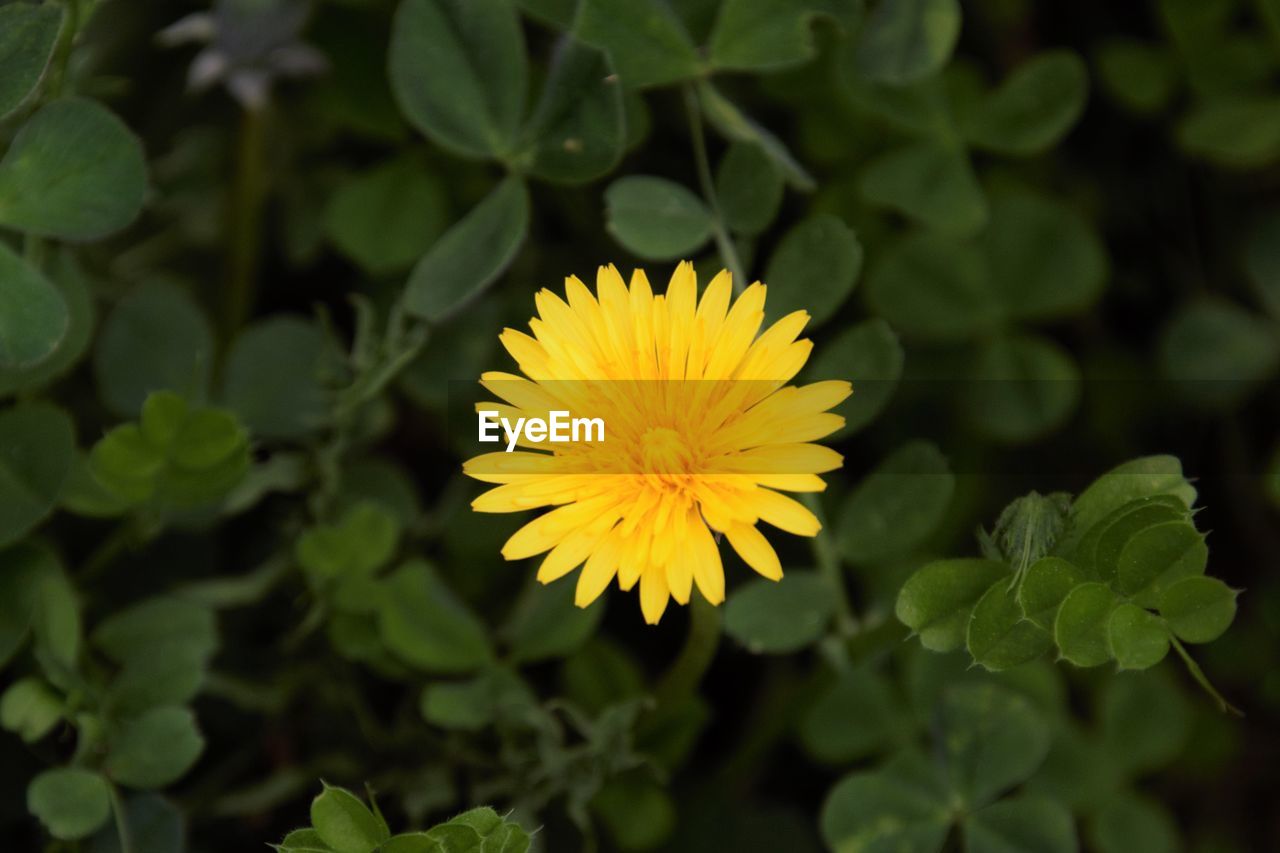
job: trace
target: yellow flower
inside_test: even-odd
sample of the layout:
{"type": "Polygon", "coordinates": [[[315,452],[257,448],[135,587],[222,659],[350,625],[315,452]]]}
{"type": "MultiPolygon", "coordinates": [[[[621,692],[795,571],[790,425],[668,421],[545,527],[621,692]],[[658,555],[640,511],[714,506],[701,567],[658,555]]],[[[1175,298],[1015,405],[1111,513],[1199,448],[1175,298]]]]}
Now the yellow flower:
{"type": "Polygon", "coordinates": [[[654,295],[644,272],[635,270],[629,288],[613,265],[598,269],[596,295],[574,276],[566,280],[566,301],[545,288],[535,296],[538,316],[530,321],[532,336],[507,328],[499,338],[524,375],[484,373],[480,383],[504,402],[480,404],[511,422],[561,410],[602,420],[605,440],[546,445],[519,438],[520,451],[487,453],[467,461],[464,471],[474,478],[498,485],[472,502],[478,512],[509,512],[555,507],[519,529],[501,549],[506,560],[519,560],[546,553],[537,580],[548,584],[580,566],[575,601],[582,607],[597,599],[616,575],[623,591],[640,584],[640,603],[646,622],[657,623],[671,597],[687,605],[694,585],[712,605],[724,601],[725,580],[717,542],[719,533],[754,571],[775,581],[783,576],[779,558],[757,525],[760,520],[795,535],[815,536],[821,523],[805,506],[780,492],[821,492],[826,485],[818,475],[839,468],[842,456],[813,442],[843,427],[844,418],[828,411],[852,393],[848,381],[824,381],[801,387],[786,386],[809,358],[812,341],[796,339],[809,319],[806,311],[793,312],[759,334],[764,318],[766,285],[753,283],[731,304],[731,279],[726,271],[714,277],[699,300],[693,266],[685,261],[675,269],[665,295],[654,295]]]}

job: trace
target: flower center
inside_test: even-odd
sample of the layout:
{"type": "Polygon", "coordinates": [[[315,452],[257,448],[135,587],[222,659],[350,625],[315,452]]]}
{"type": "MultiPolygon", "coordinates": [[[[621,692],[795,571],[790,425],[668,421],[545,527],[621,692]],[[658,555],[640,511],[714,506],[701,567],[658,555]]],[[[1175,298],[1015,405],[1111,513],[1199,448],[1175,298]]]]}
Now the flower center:
{"type": "Polygon", "coordinates": [[[647,474],[666,475],[676,475],[692,473],[696,458],[684,437],[678,431],[665,427],[652,427],[645,430],[640,439],[640,452],[642,471],[647,474]]]}

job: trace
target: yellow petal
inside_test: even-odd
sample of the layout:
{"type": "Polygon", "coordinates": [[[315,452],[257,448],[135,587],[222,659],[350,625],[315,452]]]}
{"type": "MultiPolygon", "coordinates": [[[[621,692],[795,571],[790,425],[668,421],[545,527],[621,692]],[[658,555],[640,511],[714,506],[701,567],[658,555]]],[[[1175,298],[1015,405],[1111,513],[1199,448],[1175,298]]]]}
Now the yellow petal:
{"type": "Polygon", "coordinates": [[[645,620],[649,624],[657,624],[666,608],[669,600],[669,592],[665,572],[652,567],[643,573],[640,579],[640,591],[641,607],[645,620]]]}
{"type": "Polygon", "coordinates": [[[725,531],[725,535],[734,549],[748,566],[764,577],[773,580],[780,580],[783,574],[780,562],[773,548],[756,527],[747,525],[738,525],[725,531]]]}
{"type": "Polygon", "coordinates": [[[780,529],[801,536],[815,537],[821,528],[820,520],[808,509],[797,501],[767,489],[756,489],[755,505],[759,514],[759,518],[780,529]]]}

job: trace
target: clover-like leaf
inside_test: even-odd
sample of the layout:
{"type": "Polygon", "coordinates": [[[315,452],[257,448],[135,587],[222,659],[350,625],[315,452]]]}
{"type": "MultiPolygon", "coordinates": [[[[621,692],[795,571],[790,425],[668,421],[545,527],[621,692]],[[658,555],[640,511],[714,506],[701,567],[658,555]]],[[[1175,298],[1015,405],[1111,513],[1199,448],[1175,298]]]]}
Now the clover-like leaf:
{"type": "Polygon", "coordinates": [[[609,54],[623,84],[629,88],[643,88],[671,83],[696,77],[701,70],[701,62],[692,39],[675,12],[663,0],[582,0],[576,22],[576,33],[582,40],[602,48],[609,54]]]}
{"type": "Polygon", "coordinates": [[[704,244],[711,236],[712,224],[710,212],[695,194],[683,186],[667,179],[633,174],[613,182],[605,192],[606,212],[609,232],[627,249],[641,258],[657,260],[670,260],[689,256],[704,244]]]}
{"type": "Polygon", "coordinates": [[[1075,587],[1061,602],[1054,623],[1054,640],[1063,658],[1078,666],[1085,667],[1099,666],[1112,658],[1108,629],[1111,614],[1119,602],[1114,592],[1105,584],[1098,582],[1086,582],[1075,587]]]}
{"type": "Polygon", "coordinates": [[[816,326],[830,319],[847,299],[855,285],[862,267],[863,251],[853,231],[840,218],[827,214],[821,214],[801,222],[785,234],[766,266],[765,279],[769,286],[768,312],[770,317],[782,317],[796,310],[807,310],[811,316],[810,326],[816,326]]]}
{"type": "Polygon", "coordinates": [[[9,4],[0,9],[0,119],[4,119],[24,102],[39,82],[53,52],[63,19],[63,10],[55,5],[9,4]]]}
{"type": "Polygon", "coordinates": [[[1143,608],[1129,602],[1122,602],[1112,611],[1107,628],[1110,647],[1121,670],[1137,670],[1146,669],[1160,662],[1169,651],[1169,631],[1161,619],[1143,608]]]}
{"type": "Polygon", "coordinates": [[[919,635],[921,644],[926,648],[935,651],[951,651],[964,645],[969,620],[976,602],[999,580],[1009,581],[1009,569],[1003,564],[993,560],[962,558],[937,561],[927,564],[908,579],[898,595],[895,612],[900,621],[919,635]]]}
{"type": "Polygon", "coordinates": [[[962,124],[962,132],[971,144],[1001,153],[1017,155],[1033,154],[1044,150],[1058,141],[1080,117],[1087,97],[1088,75],[1083,61],[1073,53],[1061,50],[1051,50],[1040,53],[1013,71],[1000,87],[980,101],[974,109],[968,112],[962,124]]]}
{"type": "Polygon", "coordinates": [[[900,447],[882,461],[857,487],[844,502],[839,515],[839,543],[845,558],[855,562],[872,562],[900,556],[921,544],[936,528],[951,499],[955,483],[946,458],[934,445],[924,442],[911,442],[900,447]]]}
{"type": "Polygon", "coordinates": [[[67,841],[75,841],[89,836],[108,820],[110,813],[110,796],[108,784],[99,773],[80,768],[56,768],[42,773],[33,780],[27,790],[27,805],[30,812],[40,819],[53,837],[67,841]]]}
{"type": "Polygon", "coordinates": [[[753,653],[787,654],[808,646],[820,638],[829,623],[834,607],[829,585],[814,572],[790,571],[779,582],[757,579],[734,591],[726,604],[724,622],[726,632],[753,653]]]}
{"type": "Polygon", "coordinates": [[[1159,611],[1175,635],[1189,643],[1209,643],[1223,634],[1235,618],[1237,592],[1218,579],[1200,576],[1192,576],[1176,581],[1163,590],[1159,598],[1159,611]]]}
{"type": "Polygon", "coordinates": [[[994,583],[975,604],[966,629],[966,646],[974,661],[991,671],[1000,671],[1040,657],[1052,644],[1052,638],[1048,632],[1035,623],[1025,618],[1008,580],[1002,577],[994,583]]]}

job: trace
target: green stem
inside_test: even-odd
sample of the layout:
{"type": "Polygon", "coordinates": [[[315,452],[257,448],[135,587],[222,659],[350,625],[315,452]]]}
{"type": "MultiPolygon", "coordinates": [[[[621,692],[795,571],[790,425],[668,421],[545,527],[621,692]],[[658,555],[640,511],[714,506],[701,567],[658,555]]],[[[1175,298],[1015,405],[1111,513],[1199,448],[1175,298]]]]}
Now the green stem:
{"type": "Polygon", "coordinates": [[[49,71],[49,82],[47,90],[47,100],[54,100],[63,94],[72,47],[81,23],[80,4],[77,0],[62,3],[66,9],[62,28],[55,47],[54,60],[49,71]]]}
{"type": "Polygon", "coordinates": [[[76,577],[82,583],[94,579],[134,545],[137,532],[132,521],[126,520],[114,529],[86,559],[76,577]]]}
{"type": "Polygon", "coordinates": [[[232,336],[246,320],[253,306],[258,262],[260,253],[263,204],[266,194],[266,173],[264,149],[266,108],[249,109],[243,111],[239,133],[234,184],[231,191],[227,225],[228,247],[228,278],[225,309],[225,323],[228,337],[232,336]]]}
{"type": "Polygon", "coordinates": [[[1197,682],[1215,701],[1222,712],[1231,714],[1240,717],[1244,716],[1243,712],[1228,702],[1211,684],[1200,667],[1191,657],[1179,640],[1170,634],[1170,642],[1183,661],[1191,675],[1197,682]]]}
{"type": "Polygon", "coordinates": [[[121,853],[133,853],[134,850],[131,833],[126,812],[118,788],[115,784],[108,783],[112,808],[115,816],[115,821],[121,853]]]}
{"type": "Polygon", "coordinates": [[[802,501],[819,520],[822,526],[812,542],[815,559],[820,575],[830,588],[835,604],[837,633],[844,637],[851,637],[859,631],[858,619],[853,610],[845,583],[841,561],[836,544],[828,531],[828,525],[819,499],[813,494],[803,494],[802,501]]]}
{"type": "Polygon", "coordinates": [[[711,211],[713,236],[721,257],[732,275],[734,292],[739,295],[746,287],[745,271],[724,221],[718,202],[711,173],[700,109],[696,93],[691,85],[685,85],[684,90],[684,101],[692,138],[697,174],[703,195],[711,211]]]}
{"type": "Polygon", "coordinates": [[[655,696],[659,709],[664,709],[672,706],[693,694],[713,660],[719,644],[721,632],[721,615],[719,609],[695,592],[690,603],[690,630],[684,646],[679,655],[657,685],[655,696]]]}

